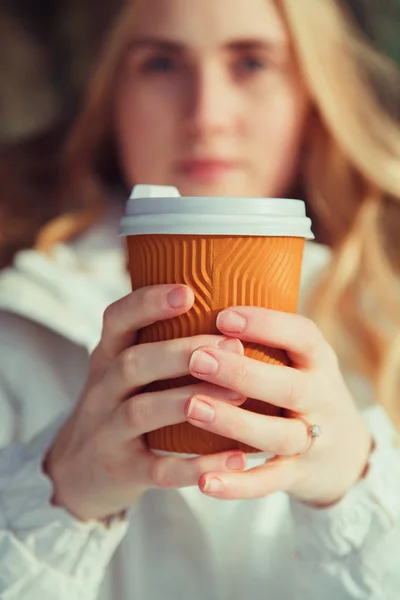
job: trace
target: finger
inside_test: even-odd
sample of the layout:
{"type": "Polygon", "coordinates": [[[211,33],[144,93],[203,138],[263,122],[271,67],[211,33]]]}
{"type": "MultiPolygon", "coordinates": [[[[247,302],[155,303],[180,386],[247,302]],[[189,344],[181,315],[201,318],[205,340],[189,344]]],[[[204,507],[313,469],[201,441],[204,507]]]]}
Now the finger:
{"type": "Polygon", "coordinates": [[[137,470],[140,469],[140,477],[144,486],[152,488],[173,489],[197,485],[200,478],[206,473],[210,471],[216,471],[220,473],[231,472],[241,472],[246,468],[247,460],[246,454],[242,452],[228,452],[185,459],[172,456],[164,457],[157,457],[149,452],[143,461],[135,461],[142,463],[135,468],[135,481],[139,480],[137,470]]]}
{"type": "Polygon", "coordinates": [[[158,321],[172,318],[188,311],[194,302],[194,296],[192,291],[188,286],[166,285],[143,287],[112,304],[104,312],[102,337],[98,347],[95,351],[96,359],[100,357],[105,361],[111,360],[117,356],[125,349],[135,343],[137,331],[158,321]]]}
{"type": "Polygon", "coordinates": [[[200,383],[194,385],[158,392],[140,394],[124,402],[114,411],[114,415],[110,424],[116,443],[123,442],[134,439],[144,434],[166,426],[182,423],[186,421],[185,407],[189,399],[194,395],[205,393],[222,402],[231,402],[237,404],[244,402],[242,398],[228,390],[207,384],[200,383]]]}
{"type": "Polygon", "coordinates": [[[262,451],[281,456],[291,456],[303,453],[309,444],[309,433],[304,422],[298,419],[273,417],[257,414],[229,404],[220,402],[216,399],[205,396],[195,396],[188,401],[185,411],[189,423],[201,429],[238,441],[262,451]]]}
{"type": "Polygon", "coordinates": [[[232,338],[224,338],[218,343],[218,347],[223,350],[227,352],[231,352],[242,356],[244,355],[244,347],[240,340],[232,338]]]}
{"type": "Polygon", "coordinates": [[[220,499],[232,500],[237,499],[252,499],[263,498],[274,493],[281,491],[285,492],[292,488],[299,477],[299,469],[298,460],[292,458],[286,459],[280,458],[267,461],[265,465],[262,465],[241,473],[209,472],[201,476],[198,485],[201,492],[209,496],[216,497],[220,499]]]}
{"type": "Polygon", "coordinates": [[[293,314],[256,307],[235,307],[221,312],[217,319],[217,326],[222,333],[235,336],[243,340],[285,350],[296,367],[310,368],[316,367],[330,359],[334,353],[325,340],[319,328],[310,320],[300,315],[293,314]]]}
{"type": "Polygon", "coordinates": [[[309,374],[294,368],[270,364],[236,354],[225,352],[216,346],[197,348],[192,354],[189,364],[189,372],[195,377],[236,391],[246,397],[253,398],[296,412],[308,413],[311,409],[313,401],[309,393],[309,374]]]}
{"type": "MultiPolygon", "coordinates": [[[[134,346],[126,350],[116,359],[96,386],[96,403],[100,404],[99,398],[103,398],[102,403],[107,406],[115,406],[137,392],[144,386],[152,382],[177,378],[189,374],[188,364],[190,356],[196,348],[205,344],[221,344],[226,347],[225,338],[210,336],[198,336],[134,346]]],[[[229,352],[226,353],[232,356],[234,347],[238,352],[243,353],[243,347],[240,342],[233,345],[228,342],[229,352]]]]}

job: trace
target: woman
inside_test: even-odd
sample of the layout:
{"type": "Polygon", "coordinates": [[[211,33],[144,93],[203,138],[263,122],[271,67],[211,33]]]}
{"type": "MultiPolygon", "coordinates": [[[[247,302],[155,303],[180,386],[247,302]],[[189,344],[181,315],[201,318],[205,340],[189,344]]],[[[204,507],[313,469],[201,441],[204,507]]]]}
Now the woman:
{"type": "Polygon", "coordinates": [[[398,421],[396,389],[399,344],[397,298],[399,176],[400,134],[371,91],[369,76],[386,74],[386,63],[369,48],[348,22],[345,10],[337,1],[220,0],[201,4],[195,0],[138,0],[127,7],[114,29],[66,153],[59,218],[38,235],[36,250],[20,253],[1,281],[1,369],[4,449],[0,456],[2,522],[0,586],[7,598],[121,598],[321,598],[395,598],[400,582],[396,557],[400,534],[400,454],[392,421],[398,421]],[[126,191],[136,182],[178,186],[182,195],[284,196],[304,192],[321,245],[311,243],[306,252],[303,284],[316,300],[312,312],[326,335],[307,317],[245,307],[222,311],[218,322],[221,336],[205,336],[135,347],[135,332],[146,324],[187,312],[193,301],[192,291],[183,286],[154,287],[130,294],[117,232],[126,191]],[[249,461],[241,451],[188,459],[154,456],[142,442],[144,432],[186,420],[204,429],[234,437],[277,456],[272,462],[249,461]],[[241,356],[241,342],[253,341],[286,349],[291,359],[291,368],[265,366],[241,356]],[[294,411],[296,418],[282,420],[249,413],[238,407],[237,396],[251,396],[294,411]],[[189,373],[200,379],[198,385],[153,395],[140,393],[146,383],[189,373]],[[321,437],[312,439],[309,424],[321,428],[321,437]]]}

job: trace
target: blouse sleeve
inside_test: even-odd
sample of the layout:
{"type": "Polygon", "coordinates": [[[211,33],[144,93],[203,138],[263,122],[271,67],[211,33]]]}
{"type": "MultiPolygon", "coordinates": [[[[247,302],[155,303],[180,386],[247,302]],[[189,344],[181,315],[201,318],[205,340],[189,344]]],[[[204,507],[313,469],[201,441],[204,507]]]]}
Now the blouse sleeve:
{"type": "Polygon", "coordinates": [[[398,600],[400,587],[400,449],[397,445],[397,433],[383,409],[377,405],[363,413],[375,440],[375,448],[371,456],[368,474],[337,504],[327,509],[316,509],[292,500],[291,505],[296,534],[296,587],[298,600],[350,600],[398,600]]]}
{"type": "Polygon", "coordinates": [[[0,597],[10,600],[95,600],[106,567],[127,529],[127,522],[119,518],[114,519],[106,526],[98,522],[82,523],[73,518],[66,510],[51,505],[52,483],[42,471],[43,458],[65,416],[27,444],[14,444],[3,447],[0,451],[0,597]]]}

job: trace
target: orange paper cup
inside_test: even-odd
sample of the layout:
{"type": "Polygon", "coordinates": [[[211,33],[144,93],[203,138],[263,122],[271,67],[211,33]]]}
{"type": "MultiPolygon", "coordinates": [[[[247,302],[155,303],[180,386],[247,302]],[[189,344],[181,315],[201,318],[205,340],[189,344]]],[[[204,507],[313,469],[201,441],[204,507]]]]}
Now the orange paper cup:
{"type": "MultiPolygon", "coordinates": [[[[216,319],[220,311],[230,306],[255,306],[296,313],[305,240],[312,238],[310,219],[306,218],[304,202],[292,200],[225,198],[180,198],[174,189],[160,190],[151,186],[137,186],[128,205],[127,215],[123,221],[123,234],[127,236],[127,242],[132,289],[161,284],[186,284],[194,291],[195,299],[192,309],[184,315],[146,327],[139,332],[138,343],[147,343],[205,334],[221,334],[216,327],[216,319]]],[[[239,442],[210,433],[185,422],[147,433],[147,444],[154,450],[190,455],[203,455],[229,450],[260,451],[239,442]]],[[[284,351],[245,342],[245,356],[271,364],[288,365],[288,358],[284,351]]],[[[241,408],[265,415],[283,416],[282,409],[250,397],[241,408]]],[[[181,378],[155,382],[146,387],[146,391],[159,391],[184,386],[199,381],[189,375],[181,378]]]]}

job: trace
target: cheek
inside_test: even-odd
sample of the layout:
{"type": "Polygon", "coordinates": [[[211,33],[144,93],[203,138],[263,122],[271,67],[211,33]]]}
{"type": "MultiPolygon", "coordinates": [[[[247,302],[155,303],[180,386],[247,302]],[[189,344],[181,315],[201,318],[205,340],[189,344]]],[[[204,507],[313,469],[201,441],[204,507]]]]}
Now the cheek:
{"type": "Polygon", "coordinates": [[[119,103],[116,111],[117,139],[122,167],[130,184],[139,180],[156,181],[158,172],[163,171],[163,166],[167,162],[173,137],[173,122],[172,115],[154,95],[149,99],[139,94],[126,94],[123,100],[119,103]]]}
{"type": "Polygon", "coordinates": [[[290,187],[297,172],[303,140],[305,133],[308,112],[307,103],[304,96],[291,93],[282,93],[267,102],[260,104],[257,111],[253,111],[252,118],[252,123],[259,159],[260,169],[264,170],[264,176],[271,185],[271,193],[281,194],[286,192],[288,187],[290,187]]]}

